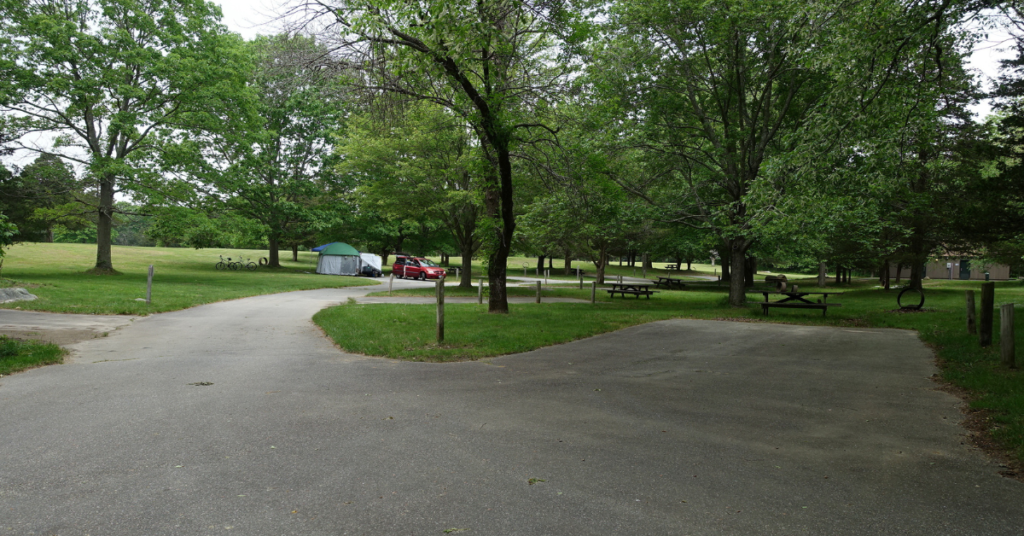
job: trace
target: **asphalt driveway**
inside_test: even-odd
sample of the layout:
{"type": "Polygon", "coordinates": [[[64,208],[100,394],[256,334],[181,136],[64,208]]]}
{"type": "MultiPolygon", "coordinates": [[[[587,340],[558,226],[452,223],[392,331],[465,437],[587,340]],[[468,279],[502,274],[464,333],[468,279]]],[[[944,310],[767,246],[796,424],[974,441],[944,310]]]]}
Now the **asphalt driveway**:
{"type": "Polygon", "coordinates": [[[958,400],[936,389],[932,354],[911,332],[685,320],[657,322],[530,353],[456,364],[411,363],[343,354],[308,319],[321,308],[367,292],[366,287],[296,292],[219,303],[137,319],[107,336],[77,343],[73,362],[0,378],[0,534],[115,535],[244,534],[248,535],[637,534],[1019,534],[1024,522],[1024,485],[998,476],[998,467],[965,443],[958,400]]]}

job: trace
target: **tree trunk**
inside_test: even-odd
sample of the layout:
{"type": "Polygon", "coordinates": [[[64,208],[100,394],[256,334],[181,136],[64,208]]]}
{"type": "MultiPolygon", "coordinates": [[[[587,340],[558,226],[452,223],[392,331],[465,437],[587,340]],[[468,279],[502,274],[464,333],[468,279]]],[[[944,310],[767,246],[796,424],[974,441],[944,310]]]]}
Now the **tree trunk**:
{"type": "Polygon", "coordinates": [[[490,289],[488,304],[488,313],[505,314],[509,312],[506,286],[507,264],[516,225],[515,221],[511,162],[508,140],[504,135],[493,131],[493,125],[488,132],[489,140],[496,155],[498,177],[490,175],[487,182],[491,183],[485,193],[485,205],[488,215],[501,223],[493,228],[495,242],[489,257],[488,270],[490,289]],[[500,180],[498,184],[493,183],[494,179],[500,180]]]}
{"type": "Polygon", "coordinates": [[[279,244],[278,237],[273,235],[268,238],[269,247],[268,258],[268,267],[275,268],[280,268],[279,253],[279,244]]]}
{"type": "Polygon", "coordinates": [[[111,176],[106,176],[101,180],[97,227],[97,252],[95,269],[102,271],[113,271],[111,248],[111,239],[113,223],[112,219],[114,200],[115,177],[111,176]]]}
{"type": "Polygon", "coordinates": [[[293,244],[292,247],[292,252],[293,262],[298,262],[298,244],[293,244]]]}
{"type": "Polygon", "coordinates": [[[751,288],[754,284],[754,275],[756,272],[756,257],[749,257],[745,259],[744,266],[744,284],[745,288],[751,288]]]}
{"type": "Polygon", "coordinates": [[[473,287],[472,280],[472,259],[474,251],[471,243],[462,246],[461,259],[462,257],[462,270],[461,268],[459,287],[461,288],[470,289],[473,287]]]}
{"type": "Polygon", "coordinates": [[[909,285],[912,289],[920,290],[922,289],[923,273],[923,262],[916,262],[911,265],[911,271],[909,285]]]}
{"type": "Polygon", "coordinates": [[[890,281],[891,277],[890,270],[890,263],[887,259],[884,264],[884,288],[886,291],[890,290],[890,281]]]}
{"type": "Polygon", "coordinates": [[[379,253],[382,258],[382,269],[388,266],[388,259],[390,255],[390,251],[386,249],[382,249],[379,253]]]}
{"type": "Polygon", "coordinates": [[[730,267],[739,267],[740,273],[738,274],[734,273],[730,279],[729,292],[729,304],[735,307],[746,306],[746,296],[742,269],[745,263],[746,251],[749,245],[745,239],[739,238],[735,238],[730,241],[730,267]]]}
{"type": "Polygon", "coordinates": [[[896,268],[896,279],[895,283],[898,285],[900,284],[902,275],[903,264],[902,262],[898,262],[896,268]]]}
{"type": "Polygon", "coordinates": [[[687,272],[692,271],[692,262],[688,260],[687,263],[687,272]]]}
{"type": "Polygon", "coordinates": [[[537,267],[540,272],[542,272],[544,268],[544,264],[546,257],[545,255],[539,255],[538,258],[537,267]]]}
{"type": "MultiPolygon", "coordinates": [[[[608,263],[608,254],[606,248],[602,247],[599,252],[597,258],[594,262],[596,267],[596,282],[600,285],[605,283],[605,270],[608,263]]],[[[621,256],[620,261],[621,263],[621,256]]]]}
{"type": "Polygon", "coordinates": [[[731,279],[730,267],[731,263],[731,254],[730,250],[728,246],[722,249],[725,254],[721,256],[721,268],[722,274],[721,281],[730,281],[731,279]]]}
{"type": "Polygon", "coordinates": [[[572,274],[572,255],[570,250],[566,250],[564,256],[565,259],[564,264],[564,275],[568,276],[572,274]]]}
{"type": "Polygon", "coordinates": [[[653,264],[649,254],[645,253],[642,258],[643,258],[643,268],[645,268],[648,270],[653,270],[653,264]]]}

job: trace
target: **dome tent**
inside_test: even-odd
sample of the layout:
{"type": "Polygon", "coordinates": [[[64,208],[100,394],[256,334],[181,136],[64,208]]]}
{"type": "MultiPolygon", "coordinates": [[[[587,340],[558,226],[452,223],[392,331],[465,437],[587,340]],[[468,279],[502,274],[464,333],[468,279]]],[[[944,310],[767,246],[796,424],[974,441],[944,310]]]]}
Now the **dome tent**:
{"type": "Polygon", "coordinates": [[[318,274],[339,275],[347,275],[354,276],[359,275],[362,262],[360,256],[360,252],[348,244],[340,242],[336,242],[328,245],[319,252],[318,262],[316,271],[318,274]]]}

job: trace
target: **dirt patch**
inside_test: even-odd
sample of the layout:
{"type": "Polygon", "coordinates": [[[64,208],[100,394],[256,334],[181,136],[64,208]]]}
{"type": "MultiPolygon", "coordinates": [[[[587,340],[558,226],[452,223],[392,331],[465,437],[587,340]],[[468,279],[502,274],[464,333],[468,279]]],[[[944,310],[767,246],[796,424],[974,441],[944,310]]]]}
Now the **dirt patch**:
{"type": "Polygon", "coordinates": [[[72,329],[50,330],[16,330],[0,329],[0,335],[5,335],[12,338],[24,340],[36,340],[56,344],[60,346],[64,346],[104,336],[104,332],[98,332],[91,330],[76,330],[72,329]]]}

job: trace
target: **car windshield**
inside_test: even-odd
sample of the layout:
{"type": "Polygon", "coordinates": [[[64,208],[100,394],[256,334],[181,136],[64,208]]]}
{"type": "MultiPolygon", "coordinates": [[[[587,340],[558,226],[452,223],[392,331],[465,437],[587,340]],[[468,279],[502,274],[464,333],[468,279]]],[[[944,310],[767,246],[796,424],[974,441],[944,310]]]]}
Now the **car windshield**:
{"type": "Polygon", "coordinates": [[[435,267],[439,266],[438,265],[429,260],[423,259],[421,261],[420,259],[420,264],[424,266],[435,267]]]}

